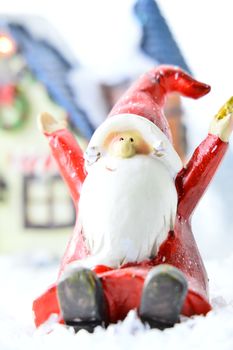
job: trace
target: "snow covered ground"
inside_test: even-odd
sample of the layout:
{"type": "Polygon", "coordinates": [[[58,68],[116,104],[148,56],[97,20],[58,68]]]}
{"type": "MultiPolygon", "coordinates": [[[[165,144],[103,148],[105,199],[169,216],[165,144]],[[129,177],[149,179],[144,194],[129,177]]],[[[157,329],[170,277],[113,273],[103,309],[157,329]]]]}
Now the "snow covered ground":
{"type": "Polygon", "coordinates": [[[106,330],[99,328],[91,335],[84,331],[74,334],[71,329],[67,329],[63,326],[59,325],[52,326],[53,330],[50,334],[46,334],[46,328],[35,329],[31,307],[33,299],[41,293],[55,278],[57,270],[57,261],[49,261],[42,257],[32,258],[4,256],[0,256],[0,274],[1,278],[0,301],[0,350],[20,350],[83,349],[102,349],[151,349],[177,349],[182,350],[205,349],[233,350],[233,280],[232,276],[233,262],[233,254],[223,260],[213,260],[205,261],[210,280],[210,292],[213,309],[205,318],[200,316],[189,319],[183,319],[181,323],[170,329],[163,331],[147,329],[138,319],[135,312],[131,312],[124,322],[111,326],[106,330]]]}

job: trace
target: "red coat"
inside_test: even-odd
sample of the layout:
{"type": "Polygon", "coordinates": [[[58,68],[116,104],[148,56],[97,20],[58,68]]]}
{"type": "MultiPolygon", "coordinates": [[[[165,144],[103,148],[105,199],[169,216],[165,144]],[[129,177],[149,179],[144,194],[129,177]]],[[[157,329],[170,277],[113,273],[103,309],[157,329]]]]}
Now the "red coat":
{"type": "MultiPolygon", "coordinates": [[[[96,271],[102,282],[109,312],[109,320],[114,322],[125,317],[129,310],[139,306],[143,283],[148,271],[152,266],[163,263],[170,264],[177,267],[185,274],[189,286],[189,290],[182,313],[187,316],[195,314],[206,314],[211,308],[208,301],[208,281],[205,269],[192,233],[190,220],[193,211],[216,171],[229,145],[223,142],[216,136],[209,134],[195,151],[190,161],[176,177],[176,185],[178,193],[178,204],[177,217],[174,232],[170,232],[168,238],[161,246],[158,254],[154,260],[146,261],[139,264],[129,264],[116,270],[103,267],[96,267],[96,271]]],[[[66,130],[60,130],[47,136],[54,156],[58,163],[61,173],[68,184],[73,198],[77,205],[82,184],[85,178],[84,163],[81,150],[72,135],[66,130]],[[70,175],[76,173],[75,177],[70,175]]],[[[56,293],[56,283],[40,297],[34,301],[33,307],[35,314],[35,321],[37,326],[43,323],[53,313],[60,314],[56,293]]],[[[67,248],[62,261],[59,275],[69,263],[75,260],[85,258],[88,254],[81,232],[75,229],[67,248]]]]}
{"type": "MultiPolygon", "coordinates": [[[[144,280],[149,270],[156,265],[165,263],[178,267],[184,274],[188,282],[188,293],[183,308],[182,313],[187,316],[198,314],[206,314],[211,308],[208,299],[208,278],[191,230],[191,219],[193,211],[214,175],[227,149],[227,143],[223,142],[216,136],[209,134],[195,151],[190,161],[180,172],[175,179],[178,196],[177,216],[174,231],[170,232],[167,239],[161,246],[157,255],[154,259],[125,265],[118,269],[113,269],[103,266],[98,266],[94,269],[102,282],[110,323],[125,318],[129,310],[139,308],[141,296],[144,280]]],[[[161,67],[144,75],[122,98],[110,114],[132,113],[144,116],[154,122],[170,137],[166,120],[162,118],[159,108],[164,101],[164,92],[177,91],[186,96],[197,98],[203,95],[209,91],[209,87],[194,80],[178,69],[173,67],[161,67]],[[156,111],[155,115],[150,111],[156,111]]],[[[61,173],[71,192],[77,211],[77,223],[78,221],[78,204],[81,187],[86,175],[84,167],[83,153],[72,135],[65,129],[47,135],[53,155],[57,162],[61,173]]],[[[33,306],[35,314],[35,321],[37,326],[45,322],[52,313],[57,313],[62,321],[58,304],[55,283],[44,294],[34,301],[33,306]]],[[[84,258],[88,255],[82,233],[78,231],[78,224],[75,229],[62,260],[59,276],[70,262],[84,258]]]]}

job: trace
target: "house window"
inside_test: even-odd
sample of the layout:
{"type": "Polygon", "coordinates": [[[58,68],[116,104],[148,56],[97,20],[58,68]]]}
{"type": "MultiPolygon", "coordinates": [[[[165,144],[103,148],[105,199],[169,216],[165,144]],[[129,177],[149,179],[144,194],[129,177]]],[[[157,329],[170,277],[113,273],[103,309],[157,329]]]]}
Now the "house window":
{"type": "Polygon", "coordinates": [[[0,177],[0,202],[2,202],[6,199],[7,191],[7,185],[3,177],[1,175],[0,177]]]}
{"type": "Polygon", "coordinates": [[[75,212],[74,207],[66,188],[62,180],[59,175],[41,177],[36,175],[25,175],[23,181],[23,195],[24,201],[23,205],[24,211],[24,226],[27,228],[49,229],[70,227],[74,225],[75,221],[75,212]]]}

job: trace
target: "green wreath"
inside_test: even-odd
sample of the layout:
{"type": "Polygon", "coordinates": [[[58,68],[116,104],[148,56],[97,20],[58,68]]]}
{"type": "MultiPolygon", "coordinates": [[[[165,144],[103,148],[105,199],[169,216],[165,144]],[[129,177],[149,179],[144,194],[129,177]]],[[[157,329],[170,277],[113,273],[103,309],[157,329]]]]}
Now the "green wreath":
{"type": "Polygon", "coordinates": [[[15,94],[13,103],[10,105],[0,105],[0,128],[4,130],[10,130],[8,131],[16,130],[20,129],[25,123],[26,122],[29,110],[29,105],[26,97],[23,92],[19,89],[17,89],[15,94]]]}

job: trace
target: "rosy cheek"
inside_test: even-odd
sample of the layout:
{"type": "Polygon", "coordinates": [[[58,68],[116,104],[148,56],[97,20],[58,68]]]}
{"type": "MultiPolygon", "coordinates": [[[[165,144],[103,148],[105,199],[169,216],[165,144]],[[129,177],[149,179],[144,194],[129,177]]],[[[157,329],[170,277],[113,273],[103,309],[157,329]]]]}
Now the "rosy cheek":
{"type": "Polygon", "coordinates": [[[110,147],[111,149],[112,144],[118,140],[119,138],[119,134],[115,132],[111,133],[110,133],[105,140],[103,144],[103,146],[107,151],[110,147]]]}
{"type": "Polygon", "coordinates": [[[107,149],[107,153],[113,153],[117,150],[120,145],[118,144],[120,144],[119,137],[117,137],[112,140],[111,141],[108,146],[107,149]]]}
{"type": "Polygon", "coordinates": [[[110,142],[109,147],[109,149],[115,148],[113,147],[119,142],[119,138],[115,138],[110,142]]]}
{"type": "Polygon", "coordinates": [[[141,142],[137,147],[137,153],[142,154],[147,154],[151,153],[152,150],[149,145],[144,142],[141,142]]]}

